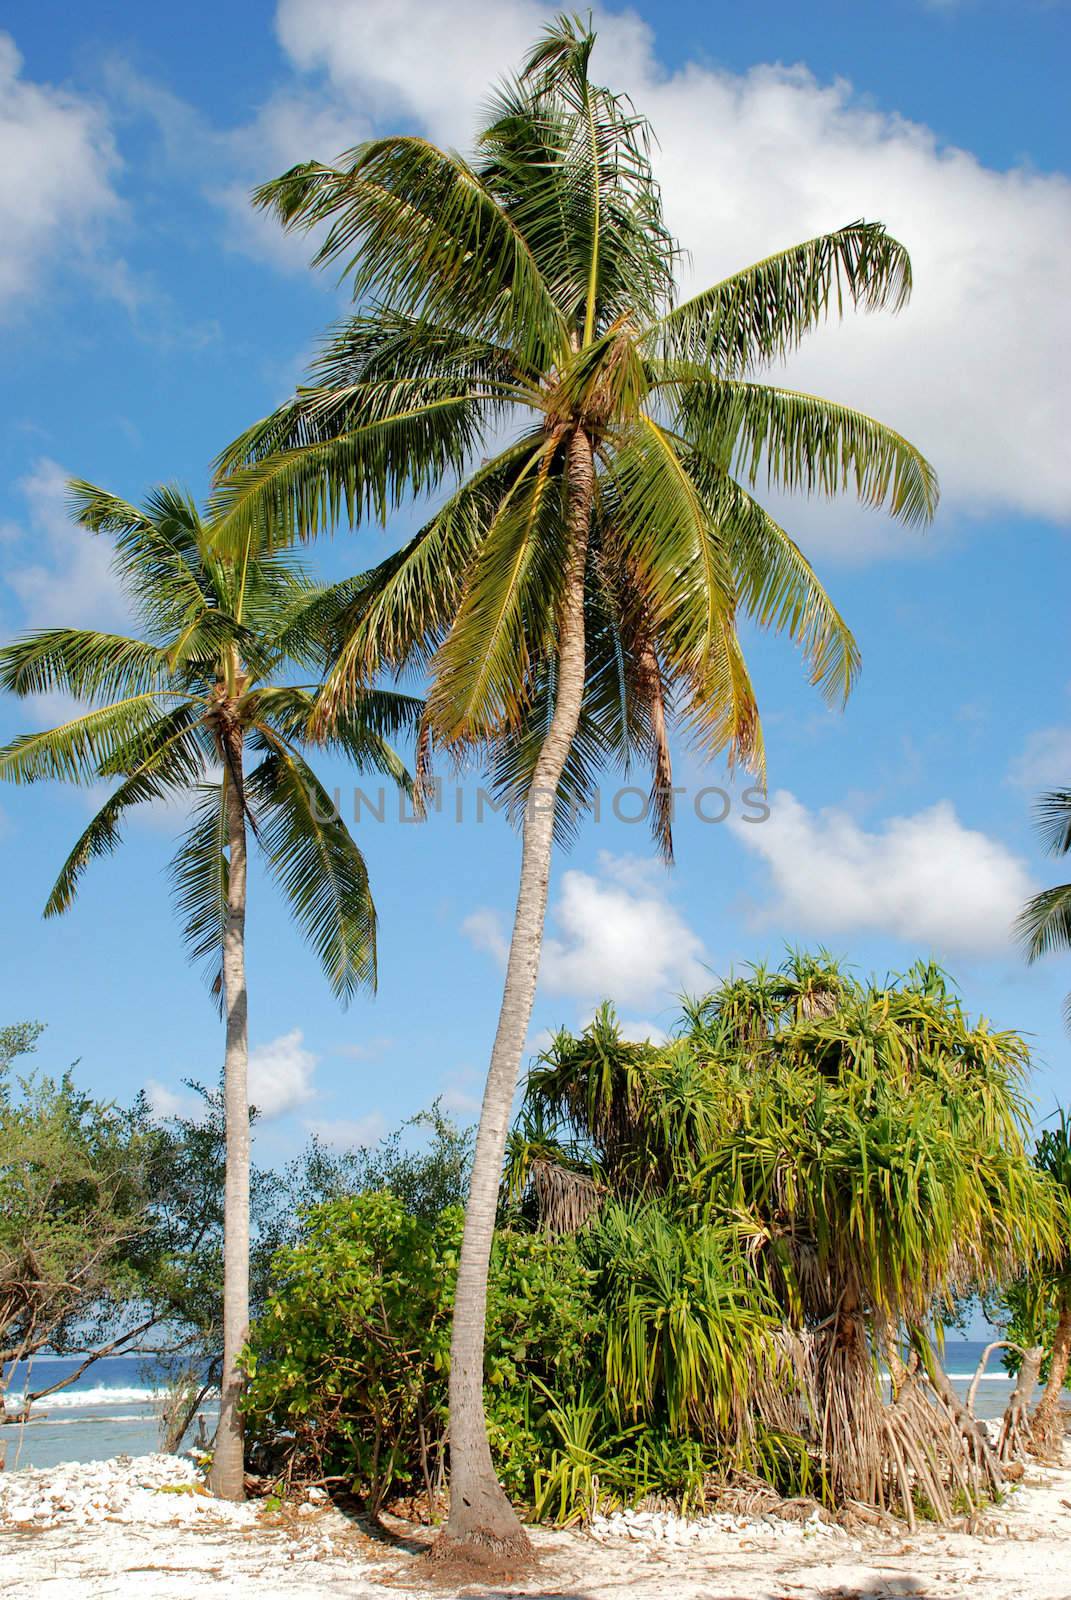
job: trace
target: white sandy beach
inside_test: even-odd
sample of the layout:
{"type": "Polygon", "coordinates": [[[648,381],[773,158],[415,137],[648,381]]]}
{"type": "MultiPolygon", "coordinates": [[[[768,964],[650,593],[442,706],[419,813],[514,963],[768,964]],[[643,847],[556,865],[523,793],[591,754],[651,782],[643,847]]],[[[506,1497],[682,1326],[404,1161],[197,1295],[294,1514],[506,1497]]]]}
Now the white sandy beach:
{"type": "Polygon", "coordinates": [[[305,1600],[334,1595],[360,1600],[427,1594],[552,1597],[562,1600],[866,1600],[1068,1600],[1071,1595],[1071,1470],[1034,1469],[989,1517],[983,1534],[926,1528],[913,1535],[848,1536],[842,1529],[773,1519],[711,1518],[707,1526],[690,1527],[664,1517],[612,1522],[593,1532],[534,1532],[540,1566],[516,1584],[470,1584],[451,1592],[430,1584],[420,1556],[428,1531],[393,1524],[394,1541],[373,1538],[329,1505],[312,1501],[273,1516],[256,1505],[224,1506],[202,1494],[187,1460],[157,1455],[0,1476],[0,1591],[11,1600],[192,1600],[205,1594],[236,1600],[305,1600]]]}

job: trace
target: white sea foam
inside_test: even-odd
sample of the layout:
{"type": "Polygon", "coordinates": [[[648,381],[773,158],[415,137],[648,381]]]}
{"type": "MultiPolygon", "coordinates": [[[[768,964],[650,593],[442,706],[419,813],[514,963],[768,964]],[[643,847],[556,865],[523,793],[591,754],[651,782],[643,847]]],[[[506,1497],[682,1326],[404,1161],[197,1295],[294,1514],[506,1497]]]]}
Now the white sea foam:
{"type": "MultiPolygon", "coordinates": [[[[162,1391],[142,1386],[131,1386],[127,1387],[99,1385],[80,1389],[70,1388],[42,1397],[35,1402],[35,1410],[97,1406],[103,1404],[115,1405],[140,1404],[151,1406],[158,1398],[162,1391]]],[[[7,1411],[17,1410],[24,1403],[24,1392],[9,1391],[6,1396],[7,1411]]]]}

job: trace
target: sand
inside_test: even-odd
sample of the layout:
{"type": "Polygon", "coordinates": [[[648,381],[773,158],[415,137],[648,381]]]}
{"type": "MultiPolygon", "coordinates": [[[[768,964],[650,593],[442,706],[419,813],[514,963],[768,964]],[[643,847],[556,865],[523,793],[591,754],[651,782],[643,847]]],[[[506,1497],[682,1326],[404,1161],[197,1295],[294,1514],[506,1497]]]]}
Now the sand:
{"type": "Polygon", "coordinates": [[[661,1517],[600,1522],[591,1532],[533,1532],[540,1563],[530,1576],[513,1584],[467,1585],[451,1591],[429,1584],[420,1555],[428,1533],[394,1521],[387,1536],[375,1537],[321,1499],[271,1514],[258,1504],[226,1507],[200,1492],[192,1466],[181,1458],[157,1455],[0,1475],[0,1591],[7,1600],[198,1600],[202,1595],[229,1600],[315,1600],[336,1595],[351,1600],[397,1600],[408,1595],[529,1596],[536,1600],[840,1600],[1071,1600],[1071,1469],[1034,1469],[988,1517],[984,1534],[926,1528],[915,1534],[856,1537],[809,1522],[721,1517],[695,1528],[661,1517]]]}

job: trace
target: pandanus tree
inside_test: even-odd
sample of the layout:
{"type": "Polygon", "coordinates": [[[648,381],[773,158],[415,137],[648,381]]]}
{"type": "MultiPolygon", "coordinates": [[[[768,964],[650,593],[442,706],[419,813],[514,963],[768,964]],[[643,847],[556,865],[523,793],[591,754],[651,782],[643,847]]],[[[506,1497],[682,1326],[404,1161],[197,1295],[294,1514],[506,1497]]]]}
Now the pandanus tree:
{"type": "MultiPolygon", "coordinates": [[[[117,849],[129,811],[152,801],[184,804],[193,816],[170,865],[174,894],[192,960],[203,961],[225,1016],[226,1175],[221,1410],[212,1473],[215,1492],[230,1499],[244,1494],[239,1357],[248,1328],[249,1228],[249,1108],[245,936],[249,834],[340,999],[376,984],[376,917],[364,859],[306,758],[328,623],[346,592],[312,585],[287,551],[268,549],[261,529],[249,528],[237,553],[216,548],[213,527],[179,489],[159,488],[139,508],[85,482],[70,487],[78,522],[89,533],[114,536],[116,569],[143,631],[134,638],[65,627],[34,632],[0,650],[0,686],[20,696],[59,691],[90,704],[60,726],[17,737],[0,752],[0,777],[22,784],[46,780],[113,787],[64,863],[45,906],[46,917],[69,910],[88,863],[117,849]]],[[[364,690],[319,740],[335,754],[407,785],[408,776],[389,739],[418,722],[420,704],[404,695],[364,690]]]]}
{"type": "Polygon", "coordinates": [[[310,385],[236,441],[220,461],[219,537],[237,543],[251,520],[305,538],[339,520],[383,519],[407,497],[451,484],[451,492],[412,540],[368,575],[350,609],[320,707],[325,729],[381,670],[419,665],[431,680],[420,753],[484,754],[523,825],[520,879],[504,992],[483,1101],[456,1295],[450,1392],[451,1512],[441,1550],[459,1542],[524,1549],[524,1535],[497,1481],[487,1443],[482,1396],[486,1277],[503,1151],[537,979],[554,834],[579,818],[605,763],[632,759],[653,769],[652,820],[664,854],[671,854],[670,728],[683,729],[704,752],[762,765],[760,722],[736,630],[741,615],[788,634],[803,650],[813,679],[833,702],[849,693],[859,662],[852,636],[799,548],[751,494],[761,476],[777,487],[829,494],[847,488],[910,524],[927,520],[936,506],[935,476],[921,454],[897,433],[858,411],[762,379],[831,309],[901,307],[911,287],[908,254],[878,223],[858,222],[776,254],[678,303],[674,285],[680,250],[665,224],[644,118],[588,74],[594,35],[559,18],[491,104],[472,161],[411,135],[371,139],[330,165],[302,164],[260,190],[256,199],[292,229],[324,229],[316,262],[341,264],[358,308],[329,338],[310,385]]]}
{"type": "MultiPolygon", "coordinates": [[[[911,1521],[920,1500],[947,1521],[960,1494],[977,1504],[1000,1483],[1000,1467],[986,1440],[955,1396],[926,1338],[957,1295],[989,1288],[1024,1267],[1046,1262],[1060,1234],[1061,1208],[1053,1184],[1028,1158],[1022,1079],[1028,1056],[1021,1038],[968,1018],[936,968],[920,966],[890,984],[861,984],[821,958],[792,958],[777,972],[762,968],[730,980],[688,1008],[680,1036],[663,1047],[623,1042],[609,1014],[600,1013],[579,1040],[563,1032],[529,1077],[525,1116],[512,1152],[514,1188],[524,1181],[528,1123],[540,1130],[535,1159],[592,1179],[601,1197],[666,1206],[686,1231],[731,1228],[744,1247],[761,1292],[781,1309],[785,1348],[795,1370],[795,1402],[765,1420],[799,1433],[832,1497],[898,1510],[911,1521]],[[877,1379],[875,1351],[891,1356],[904,1344],[914,1352],[898,1373],[896,1398],[885,1404],[877,1379]]],[[[542,1193],[555,1199],[568,1188],[543,1176],[542,1193]]]]}

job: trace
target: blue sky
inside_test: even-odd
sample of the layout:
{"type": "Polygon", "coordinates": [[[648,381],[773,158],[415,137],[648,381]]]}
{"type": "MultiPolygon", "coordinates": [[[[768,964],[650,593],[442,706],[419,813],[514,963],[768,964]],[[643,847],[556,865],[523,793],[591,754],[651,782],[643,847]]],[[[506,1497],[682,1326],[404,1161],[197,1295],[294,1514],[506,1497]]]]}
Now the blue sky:
{"type": "MultiPolygon", "coordinates": [[[[746,824],[738,793],[725,824],[695,818],[694,791],[727,781],[681,752],[677,868],[668,875],[655,862],[643,828],[605,816],[557,866],[533,1036],[612,997],[634,1032],[671,1024],[676,992],[791,942],[823,943],[865,971],[896,969],[932,953],[956,975],[969,1005],[1033,1036],[1039,1106],[1067,1097],[1068,1044],[1058,1014],[1071,971],[1057,959],[1027,971],[1007,931],[1023,895],[1052,877],[1029,829],[1032,794],[1071,775],[1071,669],[1067,657],[1067,262],[1071,205],[1063,100],[1067,6],[898,0],[881,6],[674,4],[597,11],[601,70],[653,117],[668,211],[701,280],[859,215],[883,218],[913,251],[917,293],[901,318],[855,318],[819,331],[792,364],[789,379],[873,411],[911,436],[938,466],[945,496],[936,526],[922,535],[844,503],[777,504],[858,633],[865,669],[847,712],[826,712],[785,643],[747,638],[764,715],[773,814],[762,826],[746,824]]],[[[464,146],[486,86],[517,59],[547,13],[532,0],[442,6],[434,0],[303,0],[174,8],[15,2],[0,33],[0,325],[6,379],[0,404],[0,624],[6,634],[55,622],[118,627],[124,618],[103,549],[67,525],[63,476],[77,473],[135,500],[157,480],[180,479],[202,495],[214,453],[290,389],[343,299],[245,200],[250,186],[306,156],[329,157],[374,129],[409,127],[464,146]]],[[[250,927],[251,1036],[258,1096],[272,1111],[257,1135],[263,1160],[289,1154],[314,1127],[341,1141],[371,1136],[440,1095],[463,1116],[474,1111],[496,1017],[518,846],[502,819],[471,820],[463,822],[360,824],[381,917],[380,994],[340,1012],[265,881],[253,877],[250,927]]],[[[155,813],[132,825],[122,853],[89,872],[78,907],[59,923],[39,919],[53,874],[89,813],[85,795],[41,788],[0,793],[6,915],[3,1017],[47,1020],[43,1057],[55,1067],[79,1057],[85,1082],[124,1098],[146,1083],[166,1109],[187,1077],[214,1081],[223,1043],[213,1009],[183,955],[164,874],[180,818],[155,813]]],[[[357,570],[403,539],[419,513],[410,508],[384,531],[344,532],[309,555],[326,576],[357,570]]],[[[0,708],[6,738],[49,712],[9,703],[0,708]]],[[[349,803],[355,775],[327,766],[349,803]]]]}

